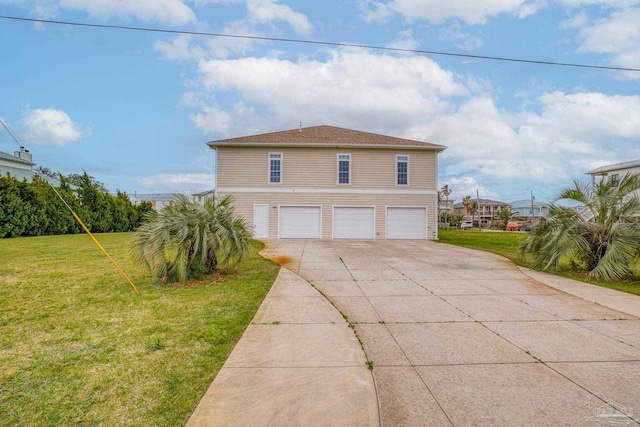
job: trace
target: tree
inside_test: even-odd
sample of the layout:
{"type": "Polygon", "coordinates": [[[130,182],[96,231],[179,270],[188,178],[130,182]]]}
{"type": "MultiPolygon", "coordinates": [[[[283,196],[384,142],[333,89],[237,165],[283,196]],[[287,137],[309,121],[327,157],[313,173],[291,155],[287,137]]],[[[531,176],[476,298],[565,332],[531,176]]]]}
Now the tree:
{"type": "Polygon", "coordinates": [[[462,203],[465,208],[467,215],[472,215],[472,226],[475,220],[475,215],[478,211],[478,204],[476,200],[472,200],[470,196],[468,195],[463,198],[463,199],[462,203]]]}
{"type": "Polygon", "coordinates": [[[499,222],[500,227],[504,229],[507,226],[508,222],[513,220],[517,217],[517,213],[512,210],[512,208],[503,206],[498,210],[496,211],[494,216],[499,222]]]}
{"type": "Polygon", "coordinates": [[[445,198],[445,202],[444,223],[448,225],[448,214],[449,206],[448,202],[449,200],[449,196],[452,192],[449,187],[447,183],[441,188],[440,192],[445,198]]]}
{"type": "Polygon", "coordinates": [[[166,207],[158,213],[154,211],[148,214],[135,235],[135,257],[157,273],[159,278],[185,283],[190,277],[201,277],[214,271],[218,264],[232,265],[241,260],[248,251],[251,237],[242,218],[236,215],[231,196],[227,196],[221,199],[207,199],[202,203],[194,201],[183,195],[179,195],[174,203],[166,207]]]}
{"type": "Polygon", "coordinates": [[[578,202],[584,207],[578,210],[551,203],[547,218],[540,221],[522,245],[521,250],[533,255],[534,267],[544,269],[557,268],[562,258],[569,258],[573,264],[581,265],[587,270],[590,277],[608,280],[620,279],[631,273],[629,263],[640,254],[640,199],[637,192],[640,188],[640,175],[627,174],[621,181],[605,180],[592,185],[574,180],[574,187],[568,188],[561,192],[557,200],[566,199],[578,202]]]}

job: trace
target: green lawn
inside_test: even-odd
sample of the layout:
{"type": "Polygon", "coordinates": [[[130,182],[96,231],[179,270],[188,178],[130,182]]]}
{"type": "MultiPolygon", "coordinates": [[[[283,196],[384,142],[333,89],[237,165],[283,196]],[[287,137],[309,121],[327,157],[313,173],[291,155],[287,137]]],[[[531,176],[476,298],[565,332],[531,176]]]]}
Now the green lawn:
{"type": "MultiPolygon", "coordinates": [[[[518,248],[527,237],[527,233],[511,232],[480,232],[477,230],[439,230],[439,242],[492,252],[503,256],[511,260],[518,265],[526,267],[531,267],[530,260],[520,254],[518,248]]],[[[552,271],[551,273],[577,280],[634,294],[640,295],[640,266],[636,264],[634,270],[636,274],[634,279],[626,281],[605,282],[607,281],[590,279],[584,274],[569,271],[568,266],[561,266],[560,271],[552,271]]]]}
{"type": "Polygon", "coordinates": [[[130,276],[142,294],[137,296],[130,286],[86,235],[7,239],[0,240],[0,426],[47,426],[80,425],[125,426],[179,426],[185,423],[252,318],[275,279],[279,266],[259,256],[260,243],[253,242],[251,255],[236,271],[208,279],[198,286],[159,285],[145,268],[133,262],[129,252],[133,234],[98,234],[98,239],[130,276]]]}

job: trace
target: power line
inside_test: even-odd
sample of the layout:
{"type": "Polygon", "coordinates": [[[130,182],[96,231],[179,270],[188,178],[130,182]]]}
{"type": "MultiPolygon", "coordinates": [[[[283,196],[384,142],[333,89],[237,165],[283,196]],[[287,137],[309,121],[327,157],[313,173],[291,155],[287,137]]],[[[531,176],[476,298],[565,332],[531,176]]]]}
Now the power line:
{"type": "Polygon", "coordinates": [[[219,33],[176,30],[157,28],[114,25],[99,24],[52,20],[0,15],[0,19],[73,26],[148,32],[216,37],[278,42],[343,47],[410,53],[445,56],[472,59],[477,59],[530,64],[569,67],[605,70],[636,72],[640,72],[640,68],[632,68],[561,62],[493,56],[465,54],[442,51],[422,50],[349,43],[345,43],[314,40],[296,39],[219,33]]]}
{"type": "Polygon", "coordinates": [[[19,144],[21,143],[18,142],[18,141],[5,124],[0,118],[0,122],[5,129],[9,134],[15,142],[20,148],[21,149],[25,148],[19,144]]]}

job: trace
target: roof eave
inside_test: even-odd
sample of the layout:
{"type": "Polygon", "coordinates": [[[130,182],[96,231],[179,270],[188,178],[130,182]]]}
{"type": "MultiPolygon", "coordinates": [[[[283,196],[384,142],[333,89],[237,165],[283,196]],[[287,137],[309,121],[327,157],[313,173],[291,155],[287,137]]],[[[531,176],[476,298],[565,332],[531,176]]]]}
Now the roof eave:
{"type": "Polygon", "coordinates": [[[369,148],[392,149],[419,150],[443,152],[448,147],[440,145],[432,144],[423,146],[419,145],[389,144],[360,144],[338,143],[283,143],[271,142],[267,143],[261,142],[227,142],[211,141],[206,144],[213,149],[221,147],[259,147],[298,148],[302,147],[309,148],[369,148]]]}
{"type": "Polygon", "coordinates": [[[587,175],[604,175],[609,172],[619,170],[632,168],[636,167],[640,167],[640,160],[631,161],[614,164],[602,166],[585,173],[587,175]]]}

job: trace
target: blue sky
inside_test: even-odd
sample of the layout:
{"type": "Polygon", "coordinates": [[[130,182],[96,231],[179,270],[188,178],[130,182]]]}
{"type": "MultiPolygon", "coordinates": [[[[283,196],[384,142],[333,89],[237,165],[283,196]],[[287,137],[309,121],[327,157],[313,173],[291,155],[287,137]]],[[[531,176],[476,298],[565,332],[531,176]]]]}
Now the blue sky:
{"type": "MultiPolygon", "coordinates": [[[[206,141],[238,136],[325,124],[432,142],[448,146],[439,161],[439,185],[448,184],[457,200],[468,194],[505,201],[528,198],[532,189],[538,200],[548,200],[594,167],[640,158],[640,73],[515,63],[344,47],[56,25],[0,19],[0,117],[40,165],[66,174],[87,171],[113,191],[120,189],[132,193],[204,191],[213,187],[215,154],[205,146],[206,141]]],[[[457,1],[413,0],[295,1],[261,0],[0,0],[0,15],[101,24],[358,44],[640,69],[640,0],[461,0],[457,1]]],[[[12,153],[17,147],[7,132],[0,132],[0,151],[12,153]]]]}

